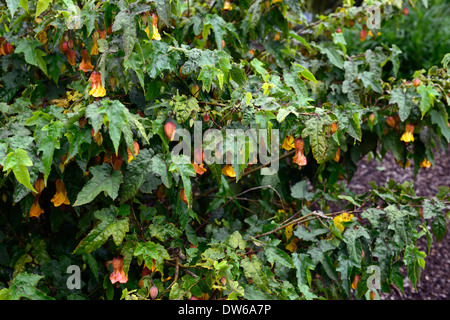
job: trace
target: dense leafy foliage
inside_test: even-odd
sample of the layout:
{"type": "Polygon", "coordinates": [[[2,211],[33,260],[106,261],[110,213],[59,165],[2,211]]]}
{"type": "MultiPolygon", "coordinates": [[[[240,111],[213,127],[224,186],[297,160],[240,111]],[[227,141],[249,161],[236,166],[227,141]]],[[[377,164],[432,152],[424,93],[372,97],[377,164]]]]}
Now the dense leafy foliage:
{"type": "Polygon", "coordinates": [[[408,73],[402,46],[386,31],[395,20],[404,31],[405,7],[423,17],[434,8],[427,2],[389,0],[376,2],[382,18],[380,31],[367,29],[369,0],[356,7],[351,0],[312,21],[303,2],[291,0],[188,1],[176,0],[133,1],[11,0],[0,2],[0,45],[1,61],[0,94],[0,183],[2,199],[0,210],[0,299],[252,299],[371,299],[395,285],[402,291],[405,276],[416,286],[428,255],[417,247],[418,238],[426,237],[429,251],[434,238],[439,241],[446,235],[446,207],[450,200],[449,188],[443,187],[433,199],[416,196],[412,183],[371,185],[371,191],[357,195],[348,186],[362,157],[382,159],[390,150],[402,168],[413,163],[415,174],[434,164],[434,154],[450,142],[449,108],[450,104],[450,53],[426,61],[429,67],[408,73]],[[249,138],[244,143],[241,162],[198,164],[193,159],[200,154],[186,138],[192,159],[171,153],[178,145],[171,135],[176,127],[192,134],[199,122],[202,130],[219,129],[225,137],[227,129],[257,130],[269,136],[279,129],[279,168],[273,175],[261,174],[268,165],[251,158],[249,138]],[[68,267],[73,265],[81,267],[81,287],[77,289],[67,287],[68,267]],[[368,287],[374,269],[379,270],[379,287],[368,287]]]}

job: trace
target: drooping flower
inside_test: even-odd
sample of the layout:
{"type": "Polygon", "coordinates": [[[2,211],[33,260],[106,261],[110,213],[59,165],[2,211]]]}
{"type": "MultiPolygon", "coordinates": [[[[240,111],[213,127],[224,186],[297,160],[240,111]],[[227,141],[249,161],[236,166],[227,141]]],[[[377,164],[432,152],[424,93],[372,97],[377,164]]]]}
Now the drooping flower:
{"type": "Polygon", "coordinates": [[[79,70],[86,72],[92,71],[94,68],[95,67],[91,64],[91,60],[87,50],[85,49],[83,49],[81,53],[82,59],[82,60],[79,66],[79,70]]]}
{"type": "MultiPolygon", "coordinates": [[[[152,40],[161,40],[161,37],[158,31],[157,25],[158,19],[157,15],[153,13],[151,16],[152,18],[151,24],[153,29],[152,40]]],[[[147,34],[150,39],[149,25],[148,24],[145,30],[145,31],[147,34]]]]}
{"type": "Polygon", "coordinates": [[[236,176],[235,172],[231,164],[226,164],[222,170],[222,173],[227,176],[230,177],[235,178],[236,176]]]}
{"type": "Polygon", "coordinates": [[[285,138],[283,142],[282,147],[283,148],[288,151],[294,148],[294,138],[293,136],[289,136],[285,138]]]}
{"type": "Polygon", "coordinates": [[[223,10],[232,10],[232,6],[230,1],[229,0],[225,0],[223,10]]]}
{"type": "Polygon", "coordinates": [[[351,221],[353,217],[353,214],[350,214],[350,215],[346,212],[345,212],[341,214],[335,217],[334,217],[333,221],[335,226],[339,229],[340,233],[342,233],[343,232],[345,228],[342,223],[351,221]]]}
{"type": "Polygon", "coordinates": [[[37,192],[38,193],[33,192],[31,193],[35,196],[36,196],[40,195],[44,188],[45,188],[45,184],[44,179],[40,178],[39,178],[35,181],[34,188],[37,192]]]}
{"type": "Polygon", "coordinates": [[[110,276],[111,283],[113,284],[117,282],[121,283],[125,283],[128,281],[128,277],[125,273],[123,269],[123,258],[121,257],[117,257],[115,258],[114,258],[112,263],[113,267],[113,271],[110,276]]]}
{"type": "Polygon", "coordinates": [[[340,151],[341,151],[339,147],[338,149],[333,160],[336,162],[339,162],[340,158],[340,151]]]}
{"type": "Polygon", "coordinates": [[[97,31],[95,31],[92,37],[93,41],[93,43],[92,48],[90,53],[92,57],[92,55],[97,55],[99,54],[99,50],[98,43],[99,35],[97,31]]]}
{"type": "Polygon", "coordinates": [[[393,128],[395,128],[396,124],[395,118],[391,116],[387,118],[386,119],[386,123],[393,128]]]}
{"type": "Polygon", "coordinates": [[[100,72],[96,71],[95,71],[91,73],[90,79],[92,88],[91,89],[89,92],[89,95],[93,95],[95,97],[102,97],[106,95],[106,90],[102,85],[101,76],[100,72]]]}
{"type": "Polygon", "coordinates": [[[420,167],[423,168],[427,168],[431,167],[431,162],[425,158],[424,160],[420,162],[420,167]]]}
{"type": "Polygon", "coordinates": [[[67,191],[66,191],[64,182],[60,179],[59,178],[56,182],[56,192],[54,196],[51,200],[55,207],[57,207],[63,204],[70,205],[70,201],[67,197],[67,191]]]}
{"type": "Polygon", "coordinates": [[[76,54],[75,50],[71,49],[69,49],[66,54],[69,64],[73,66],[76,64],[76,54]]]}
{"type": "Polygon", "coordinates": [[[405,129],[405,131],[401,137],[400,140],[406,142],[413,142],[414,140],[413,131],[414,133],[414,126],[410,124],[406,124],[405,129]]]}
{"type": "Polygon", "coordinates": [[[351,286],[355,291],[357,287],[360,279],[361,278],[359,274],[358,276],[357,273],[354,278],[354,281],[353,281],[351,286]]]}
{"type": "Polygon", "coordinates": [[[304,143],[302,139],[298,138],[296,140],[295,138],[294,144],[296,151],[296,153],[294,157],[293,158],[293,162],[296,163],[301,169],[301,166],[305,166],[307,164],[307,160],[304,154],[304,143]]]}
{"type": "Polygon", "coordinates": [[[134,141],[134,153],[133,155],[127,146],[127,150],[128,158],[128,163],[136,157],[139,153],[140,148],[138,142],[134,141]]]}
{"type": "Polygon", "coordinates": [[[188,205],[188,201],[185,193],[184,188],[182,189],[180,189],[179,194],[179,198],[187,205],[188,205]]]}
{"type": "Polygon", "coordinates": [[[30,209],[29,213],[29,217],[39,217],[43,212],[44,214],[44,210],[40,207],[39,202],[39,196],[35,196],[34,201],[30,209]]]}

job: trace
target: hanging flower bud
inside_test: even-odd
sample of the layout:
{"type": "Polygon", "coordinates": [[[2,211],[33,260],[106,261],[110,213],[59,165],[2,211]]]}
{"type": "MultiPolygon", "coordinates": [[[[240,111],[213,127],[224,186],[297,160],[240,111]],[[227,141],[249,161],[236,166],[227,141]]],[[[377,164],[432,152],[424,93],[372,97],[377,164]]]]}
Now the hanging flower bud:
{"type": "Polygon", "coordinates": [[[391,116],[387,118],[386,121],[386,122],[390,127],[395,128],[396,124],[395,118],[391,116]]]}
{"type": "Polygon", "coordinates": [[[152,286],[150,289],[150,296],[152,300],[156,298],[158,294],[158,290],[156,286],[152,286]]]}
{"type": "Polygon", "coordinates": [[[71,49],[68,49],[67,53],[66,54],[69,64],[73,66],[76,64],[76,54],[75,50],[71,49]]]}
{"type": "Polygon", "coordinates": [[[104,87],[103,89],[101,78],[101,76],[100,72],[96,71],[95,71],[91,73],[90,79],[92,88],[89,92],[89,95],[93,95],[95,97],[102,97],[106,95],[106,91],[104,87]]]}
{"type": "Polygon", "coordinates": [[[188,204],[187,197],[186,197],[184,189],[181,189],[179,192],[179,197],[187,206],[188,204]]]}
{"type": "Polygon", "coordinates": [[[91,64],[91,60],[88,51],[85,49],[83,49],[81,53],[82,59],[82,60],[79,66],[79,70],[86,72],[92,71],[94,68],[95,67],[91,64]]]}
{"type": "Polygon", "coordinates": [[[339,162],[340,158],[340,153],[341,149],[339,147],[338,149],[333,160],[336,162],[339,162]]]}
{"type": "Polygon", "coordinates": [[[95,31],[92,37],[93,41],[93,45],[90,53],[91,55],[91,56],[100,54],[98,49],[99,49],[97,40],[99,39],[99,35],[97,31],[95,31]]]}
{"type": "Polygon", "coordinates": [[[94,129],[91,130],[91,135],[96,143],[97,143],[98,146],[101,146],[103,141],[102,135],[100,131],[99,130],[96,134],[94,129]]]}
{"type": "Polygon", "coordinates": [[[35,183],[34,186],[34,188],[37,192],[38,193],[32,192],[33,196],[40,195],[45,187],[45,184],[44,179],[40,178],[38,178],[35,183]]]}
{"type": "Polygon", "coordinates": [[[174,123],[172,121],[168,121],[165,125],[164,127],[164,131],[169,140],[169,141],[173,141],[173,140],[175,136],[176,131],[176,127],[174,123]]]}

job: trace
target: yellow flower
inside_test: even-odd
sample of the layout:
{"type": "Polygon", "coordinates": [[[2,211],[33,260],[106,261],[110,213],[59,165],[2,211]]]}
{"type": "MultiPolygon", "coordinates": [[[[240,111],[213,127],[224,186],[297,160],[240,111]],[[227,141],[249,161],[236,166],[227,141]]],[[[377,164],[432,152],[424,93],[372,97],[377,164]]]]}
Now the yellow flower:
{"type": "Polygon", "coordinates": [[[222,173],[227,176],[232,177],[236,177],[236,176],[235,172],[233,168],[230,164],[226,164],[224,168],[222,169],[222,173]]]}
{"type": "Polygon", "coordinates": [[[225,0],[223,10],[232,10],[232,7],[230,1],[226,0],[225,0]]]}
{"type": "Polygon", "coordinates": [[[333,160],[336,162],[339,162],[340,158],[340,148],[338,148],[338,149],[333,160]]]}
{"type": "Polygon", "coordinates": [[[427,168],[431,167],[431,162],[426,159],[424,159],[424,160],[420,162],[420,167],[425,168],[427,168]]]}
{"type": "MultiPolygon", "coordinates": [[[[157,27],[157,23],[158,19],[156,14],[152,14],[152,20],[151,22],[153,30],[152,39],[153,41],[153,39],[157,40],[161,40],[161,37],[158,31],[157,27]]],[[[150,38],[149,25],[148,25],[145,30],[145,33],[146,31],[148,37],[150,38]]]]}
{"type": "Polygon", "coordinates": [[[300,240],[297,238],[293,238],[285,247],[287,250],[291,252],[295,252],[297,249],[297,244],[300,240]]]}
{"type": "Polygon", "coordinates": [[[407,124],[405,127],[405,131],[401,137],[400,140],[406,142],[413,142],[414,140],[413,131],[414,133],[414,126],[410,124],[407,124]]]}
{"type": "Polygon", "coordinates": [[[89,95],[93,95],[95,97],[102,97],[106,95],[106,91],[104,87],[102,85],[101,76],[100,72],[96,71],[94,71],[93,73],[92,71],[90,78],[92,87],[90,91],[89,90],[89,95]]]}
{"type": "Polygon", "coordinates": [[[294,148],[294,138],[293,136],[289,136],[285,138],[283,142],[282,147],[283,148],[288,151],[294,148]]]}
{"type": "Polygon", "coordinates": [[[99,49],[98,45],[97,38],[93,36],[92,39],[93,37],[93,44],[90,54],[93,55],[97,55],[99,54],[99,50],[97,49],[99,49]]]}
{"type": "Polygon", "coordinates": [[[44,210],[40,207],[39,202],[39,196],[36,196],[32,205],[29,212],[29,217],[39,217],[43,212],[44,214],[44,210]]]}
{"type": "Polygon", "coordinates": [[[56,182],[56,192],[54,196],[51,200],[55,207],[57,207],[63,204],[70,205],[70,202],[68,198],[67,197],[67,191],[65,190],[65,186],[63,181],[60,179],[59,178],[56,182]]]}
{"type": "Polygon", "coordinates": [[[350,215],[346,212],[345,212],[341,214],[335,217],[334,217],[333,221],[335,226],[338,228],[341,233],[343,232],[345,228],[342,224],[342,222],[349,222],[353,218],[353,214],[350,214],[350,215]]]}
{"type": "Polygon", "coordinates": [[[273,3],[282,2],[282,0],[273,0],[273,3]]]}

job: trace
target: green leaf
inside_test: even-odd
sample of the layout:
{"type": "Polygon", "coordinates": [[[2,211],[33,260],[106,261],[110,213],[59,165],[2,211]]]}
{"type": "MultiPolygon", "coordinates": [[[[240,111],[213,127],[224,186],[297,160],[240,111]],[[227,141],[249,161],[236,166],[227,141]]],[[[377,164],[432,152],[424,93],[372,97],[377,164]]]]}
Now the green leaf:
{"type": "Polygon", "coordinates": [[[148,241],[144,243],[139,242],[136,247],[134,255],[138,257],[141,256],[144,260],[145,264],[147,268],[151,268],[153,264],[153,259],[155,262],[155,266],[156,270],[160,272],[163,277],[163,272],[164,266],[163,264],[165,259],[170,259],[169,255],[165,248],[159,243],[155,243],[148,241]]]}
{"type": "Polygon", "coordinates": [[[25,298],[31,300],[54,300],[54,298],[48,296],[40,290],[36,288],[39,281],[44,277],[40,275],[25,272],[17,275],[10,283],[9,292],[9,300],[19,300],[25,298]]]}
{"type": "Polygon", "coordinates": [[[193,166],[189,161],[186,156],[182,155],[177,158],[173,157],[173,161],[168,171],[180,174],[182,181],[186,198],[187,198],[188,205],[191,209],[193,204],[192,191],[190,177],[195,177],[196,173],[193,166]]]}
{"type": "Polygon", "coordinates": [[[267,258],[267,260],[272,266],[276,262],[281,265],[288,268],[294,268],[294,265],[292,260],[288,254],[282,250],[276,247],[271,246],[267,247],[266,246],[265,254],[267,258]]]}
{"type": "Polygon", "coordinates": [[[72,254],[87,254],[98,249],[107,241],[111,235],[117,247],[122,243],[124,237],[129,230],[129,222],[128,217],[119,219],[117,217],[118,208],[111,205],[110,207],[94,212],[94,217],[102,222],[93,228],[89,233],[78,245],[72,254]]]}
{"type": "Polygon", "coordinates": [[[314,198],[314,193],[309,192],[308,189],[308,185],[306,180],[302,180],[298,182],[291,188],[291,196],[294,198],[302,200],[303,199],[310,201],[314,198]]]}
{"type": "Polygon", "coordinates": [[[52,1],[53,0],[39,0],[37,1],[36,10],[36,17],[37,17],[43,12],[48,9],[49,5],[52,1]]]}
{"type": "Polygon", "coordinates": [[[127,23],[123,26],[123,29],[122,42],[125,54],[124,58],[126,61],[133,51],[135,45],[136,39],[136,24],[134,20],[134,15],[130,15],[129,14],[127,23]]]}
{"type": "Polygon", "coordinates": [[[411,111],[412,105],[411,98],[411,94],[403,91],[403,89],[399,88],[398,88],[391,91],[391,97],[389,103],[390,104],[397,104],[399,109],[399,116],[401,121],[404,122],[409,116],[411,111]]]}
{"type": "Polygon", "coordinates": [[[234,249],[236,249],[238,248],[242,250],[246,248],[247,243],[244,239],[243,241],[242,235],[238,232],[240,231],[235,231],[229,236],[228,241],[229,245],[234,249]]]}
{"type": "Polygon", "coordinates": [[[432,231],[435,236],[437,241],[440,242],[444,237],[447,231],[447,225],[445,217],[441,214],[437,216],[436,216],[432,222],[431,225],[432,231]]]}
{"type": "Polygon", "coordinates": [[[332,64],[338,68],[343,70],[344,62],[342,58],[336,50],[332,48],[320,48],[321,52],[327,55],[328,58],[331,64],[332,64]]]}
{"type": "Polygon", "coordinates": [[[90,202],[95,199],[98,194],[103,191],[114,200],[117,198],[120,184],[123,182],[122,176],[120,171],[113,170],[106,162],[101,165],[89,168],[93,176],[78,194],[76,201],[73,206],[79,206],[90,202]]]}
{"type": "Polygon", "coordinates": [[[315,268],[315,264],[311,259],[308,254],[302,253],[293,253],[292,255],[293,265],[295,266],[296,270],[296,274],[298,287],[302,286],[303,285],[311,285],[311,281],[312,279],[310,270],[314,270],[315,268]]]}
{"type": "Polygon", "coordinates": [[[210,92],[212,83],[215,77],[219,80],[219,85],[222,90],[223,88],[223,77],[224,75],[222,71],[218,69],[211,65],[203,65],[202,68],[197,80],[201,80],[203,84],[202,87],[203,91],[210,92]]]}
{"type": "Polygon", "coordinates": [[[20,4],[19,0],[6,0],[6,4],[11,13],[11,17],[14,17],[14,15],[18,8],[20,4]]]}
{"type": "MultiPolygon", "coordinates": [[[[104,115],[103,123],[107,125],[109,134],[114,146],[115,153],[117,156],[121,137],[123,132],[124,137],[132,137],[131,125],[128,120],[127,116],[129,113],[128,109],[118,100],[113,100],[113,101],[104,98],[101,102],[102,106],[96,110],[97,112],[104,115]]],[[[130,150],[134,150],[134,146],[133,142],[127,141],[127,145],[130,150]]]]}
{"type": "Polygon", "coordinates": [[[439,127],[441,134],[446,138],[447,142],[450,142],[450,130],[449,128],[446,120],[447,116],[445,113],[443,116],[443,113],[433,109],[429,114],[430,114],[431,118],[431,122],[439,127]]]}
{"type": "Polygon", "coordinates": [[[154,0],[155,3],[158,17],[168,26],[170,25],[171,2],[170,0],[169,0],[154,0]]]}
{"type": "Polygon", "coordinates": [[[17,149],[13,152],[11,152],[7,155],[3,170],[8,172],[12,169],[14,175],[19,183],[20,183],[32,191],[37,193],[37,192],[32,185],[30,181],[30,176],[29,172],[27,168],[29,166],[33,166],[33,163],[29,157],[26,151],[22,149],[17,149]]]}
{"type": "Polygon", "coordinates": [[[231,79],[237,83],[240,87],[244,87],[247,83],[247,77],[244,70],[238,66],[234,64],[233,64],[231,68],[230,73],[231,79]]]}
{"type": "Polygon", "coordinates": [[[439,95],[437,91],[429,84],[430,85],[425,86],[422,84],[417,88],[417,92],[421,95],[420,105],[419,106],[421,111],[422,117],[423,118],[424,116],[430,109],[434,104],[435,97],[439,95]]]}
{"type": "Polygon", "coordinates": [[[350,257],[350,261],[357,267],[359,267],[362,259],[362,247],[360,238],[363,237],[369,240],[371,239],[365,228],[361,227],[355,230],[354,228],[349,228],[345,230],[343,239],[347,246],[347,250],[350,257]]]}
{"type": "Polygon", "coordinates": [[[316,228],[309,230],[304,227],[304,226],[300,225],[294,230],[293,234],[301,240],[308,241],[318,242],[319,241],[318,236],[327,233],[329,230],[326,228],[316,228]]]}
{"type": "Polygon", "coordinates": [[[305,124],[305,128],[302,132],[302,138],[309,137],[310,146],[314,157],[319,164],[325,161],[325,153],[327,145],[325,135],[325,130],[323,130],[323,120],[318,117],[313,117],[308,119],[305,124]]]}
{"type": "Polygon", "coordinates": [[[162,242],[166,241],[167,237],[171,239],[179,238],[182,233],[178,228],[176,228],[174,224],[166,222],[166,218],[163,216],[156,216],[152,218],[151,223],[148,228],[148,233],[152,238],[156,238],[162,242]]]}
{"type": "Polygon", "coordinates": [[[254,58],[250,63],[250,65],[254,68],[255,72],[261,75],[263,79],[269,74],[267,70],[264,68],[264,64],[256,58],[254,58]]]}
{"type": "Polygon", "coordinates": [[[47,70],[47,66],[45,61],[43,58],[46,54],[41,50],[35,48],[42,45],[38,40],[23,39],[19,41],[14,53],[24,53],[25,61],[29,64],[39,67],[46,75],[48,75],[47,70]]]}
{"type": "Polygon", "coordinates": [[[382,94],[382,88],[380,83],[375,79],[375,75],[371,72],[368,72],[366,71],[360,74],[360,78],[362,81],[365,88],[371,88],[374,92],[382,94]]]}
{"type": "Polygon", "coordinates": [[[120,190],[121,199],[120,197],[121,204],[128,200],[134,197],[144,182],[147,174],[151,172],[152,158],[153,152],[147,149],[141,149],[138,155],[129,163],[125,172],[124,173],[123,183],[120,190]]]}
{"type": "Polygon", "coordinates": [[[269,279],[268,279],[266,274],[261,270],[263,264],[261,260],[255,255],[253,255],[251,261],[247,256],[241,261],[241,265],[244,270],[245,277],[252,279],[254,284],[260,289],[264,292],[270,293],[269,286],[268,288],[269,283],[269,279]]]}

